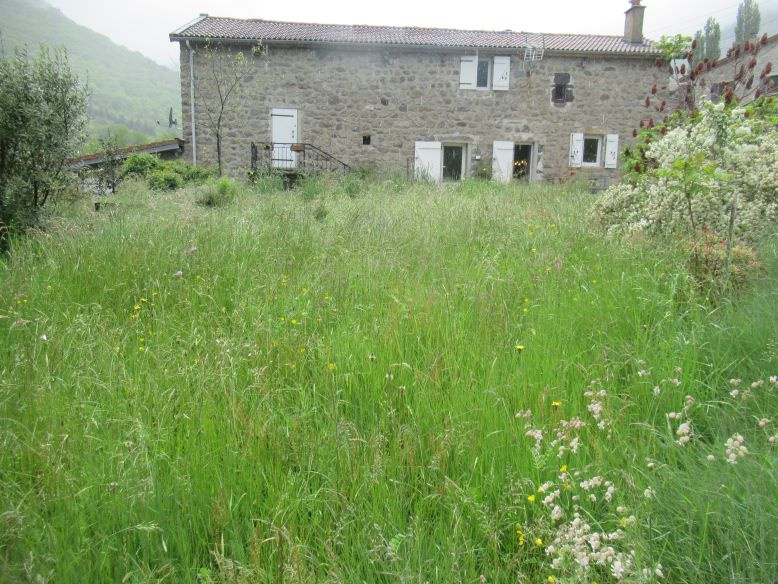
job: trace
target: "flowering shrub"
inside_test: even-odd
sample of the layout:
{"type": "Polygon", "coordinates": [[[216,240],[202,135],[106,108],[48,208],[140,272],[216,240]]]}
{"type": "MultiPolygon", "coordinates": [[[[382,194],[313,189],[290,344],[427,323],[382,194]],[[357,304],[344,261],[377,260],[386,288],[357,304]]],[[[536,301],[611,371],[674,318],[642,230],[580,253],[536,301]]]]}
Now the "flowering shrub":
{"type": "Polygon", "coordinates": [[[625,151],[625,160],[630,164],[628,182],[611,187],[597,201],[592,210],[593,217],[610,235],[621,235],[642,232],[653,235],[696,233],[705,229],[723,237],[729,229],[731,204],[735,202],[734,236],[749,245],[768,233],[778,218],[778,133],[773,122],[778,112],[778,100],[763,98],[753,105],[738,107],[703,102],[696,113],[671,117],[665,126],[646,128],[641,134],[637,149],[625,151]]]}

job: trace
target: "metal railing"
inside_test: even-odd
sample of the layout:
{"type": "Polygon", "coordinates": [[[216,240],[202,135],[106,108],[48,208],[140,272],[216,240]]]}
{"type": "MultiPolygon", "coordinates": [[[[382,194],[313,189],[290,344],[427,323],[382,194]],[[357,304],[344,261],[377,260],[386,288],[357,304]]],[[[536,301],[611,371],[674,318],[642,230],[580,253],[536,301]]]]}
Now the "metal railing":
{"type": "Polygon", "coordinates": [[[329,173],[341,173],[346,174],[352,170],[350,166],[332,155],[309,143],[251,143],[251,171],[264,170],[278,170],[286,172],[320,174],[329,173]]]}

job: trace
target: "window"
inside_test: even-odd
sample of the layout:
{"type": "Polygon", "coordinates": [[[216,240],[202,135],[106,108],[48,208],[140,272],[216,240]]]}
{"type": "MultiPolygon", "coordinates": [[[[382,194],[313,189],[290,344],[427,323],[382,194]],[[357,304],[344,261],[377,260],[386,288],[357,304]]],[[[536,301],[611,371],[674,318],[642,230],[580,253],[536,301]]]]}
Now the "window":
{"type": "Polygon", "coordinates": [[[474,55],[460,57],[460,89],[474,89],[504,91],[509,90],[510,80],[510,56],[496,56],[492,58],[480,58],[474,55]]]}
{"type": "Polygon", "coordinates": [[[585,136],[583,143],[583,151],[582,166],[600,166],[601,164],[600,160],[601,150],[601,137],[585,136]]]}
{"type": "Polygon", "coordinates": [[[362,144],[365,145],[370,145],[371,143],[371,136],[369,135],[363,135],[362,140],[362,144]]]}
{"type": "Polygon", "coordinates": [[[573,88],[571,84],[571,78],[570,74],[564,73],[559,73],[554,75],[551,99],[552,103],[556,105],[563,105],[573,101],[573,88]]]}
{"type": "Polygon", "coordinates": [[[572,133],[570,141],[570,167],[591,167],[618,168],[618,150],[619,138],[618,134],[596,135],[586,135],[582,133],[572,133]]]}
{"type": "Polygon", "coordinates": [[[490,60],[479,60],[477,66],[477,70],[476,87],[482,89],[489,89],[490,60]]]}

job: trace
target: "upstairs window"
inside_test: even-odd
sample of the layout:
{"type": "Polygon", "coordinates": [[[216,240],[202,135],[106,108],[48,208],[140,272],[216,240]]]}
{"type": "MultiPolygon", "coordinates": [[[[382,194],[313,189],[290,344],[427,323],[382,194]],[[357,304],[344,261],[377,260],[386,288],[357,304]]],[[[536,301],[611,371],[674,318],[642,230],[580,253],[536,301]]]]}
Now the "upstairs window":
{"type": "Polygon", "coordinates": [[[482,59],[478,61],[477,68],[476,87],[480,89],[489,89],[490,67],[490,61],[482,59]]]}
{"type": "Polygon", "coordinates": [[[480,58],[474,55],[460,57],[460,89],[473,89],[503,91],[509,90],[510,80],[510,56],[496,56],[492,58],[480,58]]]}
{"type": "Polygon", "coordinates": [[[552,89],[551,98],[552,103],[556,105],[563,105],[573,101],[573,88],[571,82],[571,78],[570,74],[564,73],[559,73],[554,75],[553,85],[552,89]]]}

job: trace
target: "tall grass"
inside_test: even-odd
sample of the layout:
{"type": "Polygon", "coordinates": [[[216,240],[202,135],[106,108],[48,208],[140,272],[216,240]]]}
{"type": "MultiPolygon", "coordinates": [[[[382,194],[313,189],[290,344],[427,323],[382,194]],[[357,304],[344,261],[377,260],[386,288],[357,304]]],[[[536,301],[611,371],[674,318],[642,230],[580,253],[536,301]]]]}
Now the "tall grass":
{"type": "MultiPolygon", "coordinates": [[[[190,191],[161,196],[138,189],[119,195],[110,213],[82,213],[57,221],[47,233],[18,242],[0,269],[0,581],[101,582],[105,581],[302,582],[499,582],[578,581],[570,565],[553,567],[548,545],[572,512],[582,481],[598,475],[614,483],[613,501],[580,502],[597,531],[623,533],[613,545],[633,557],[636,575],[661,565],[665,579],[674,582],[769,582],[778,574],[776,470],[776,391],[766,377],[778,373],[778,316],[768,308],[776,301],[775,251],[766,249],[767,274],[750,293],[714,306],[703,303],[674,250],[601,239],[590,231],[585,218],[592,195],[555,188],[502,187],[480,182],[438,186],[352,182],[331,188],[307,182],[298,194],[264,189],[217,208],[199,207],[190,191]],[[559,459],[549,445],[562,421],[581,418],[580,449],[559,459]],[[683,412],[686,394],[694,396],[692,441],[681,448],[670,412],[683,412]],[[737,432],[744,436],[750,453],[735,465],[725,463],[724,441],[737,432]],[[603,386],[606,430],[597,429],[584,391],[603,386]],[[540,500],[560,484],[566,517],[554,522],[540,500]],[[732,398],[730,378],[741,378],[752,397],[732,398]],[[525,433],[533,428],[545,432],[539,449],[525,433]],[[531,419],[514,415],[531,408],[531,419]]],[[[601,583],[615,577],[608,563],[586,573],[601,583]]]]}

